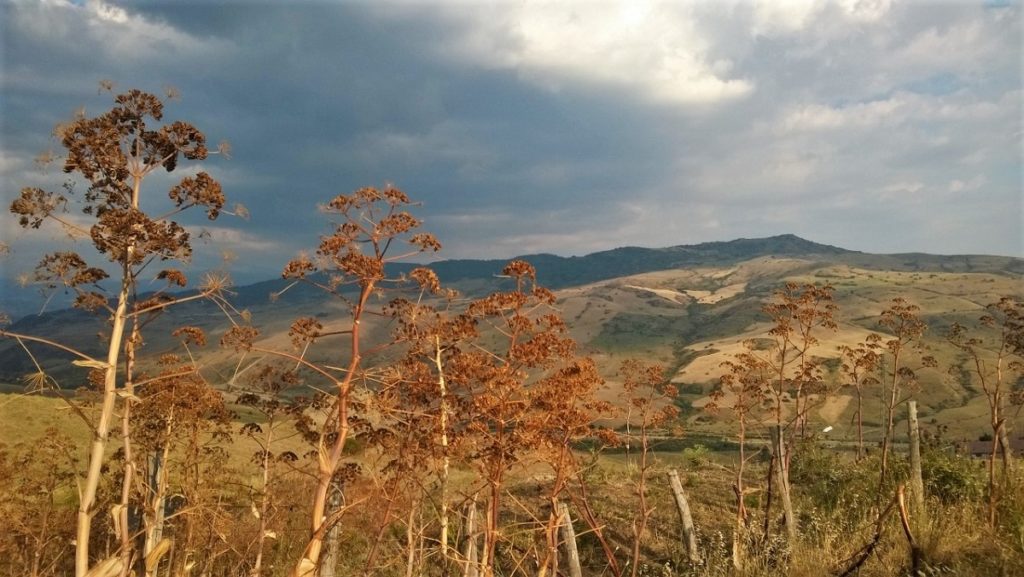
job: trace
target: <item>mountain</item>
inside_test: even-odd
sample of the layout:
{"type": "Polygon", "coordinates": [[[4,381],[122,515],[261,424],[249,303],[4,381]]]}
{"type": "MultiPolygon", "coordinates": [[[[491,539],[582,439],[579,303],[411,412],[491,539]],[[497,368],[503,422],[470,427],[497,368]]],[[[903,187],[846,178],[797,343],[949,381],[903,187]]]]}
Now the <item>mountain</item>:
{"type": "MultiPolygon", "coordinates": [[[[816,243],[788,234],[759,239],[741,239],[725,242],[713,242],[656,249],[635,247],[623,247],[582,256],[562,257],[551,254],[535,254],[516,257],[528,261],[536,268],[539,282],[551,288],[563,288],[640,273],[693,266],[722,265],[767,255],[784,256],[835,256],[856,253],[835,247],[816,243]]],[[[443,282],[454,282],[472,279],[486,279],[502,268],[508,260],[446,260],[431,265],[443,282]]]]}
{"type": "MultiPolygon", "coordinates": [[[[1024,259],[979,255],[948,256],[921,254],[874,255],[815,243],[789,234],[761,239],[744,239],[656,249],[625,247],[578,257],[563,257],[547,254],[522,256],[538,269],[538,282],[556,290],[558,306],[582,352],[593,356],[614,390],[619,362],[631,356],[663,364],[681,391],[679,402],[692,425],[714,431],[715,421],[698,409],[716,384],[721,362],[739,350],[741,340],[765,336],[766,324],[760,307],[785,281],[829,283],[834,285],[840,329],[823,339],[820,356],[831,357],[839,344],[852,344],[877,328],[877,316],[896,295],[920,305],[923,318],[929,323],[928,344],[943,363],[943,371],[925,371],[922,382],[929,395],[922,397],[921,409],[926,418],[955,423],[966,432],[985,427],[983,397],[967,383],[952,380],[946,370],[957,361],[957,353],[941,337],[952,322],[972,323],[986,304],[1008,295],[1024,300],[1024,259]]],[[[289,285],[278,279],[234,288],[233,305],[249,312],[266,345],[289,348],[288,326],[296,317],[316,316],[329,327],[342,329],[343,305],[304,285],[295,285],[274,301],[269,296],[289,285]]],[[[226,381],[238,360],[214,344],[228,326],[218,308],[207,302],[194,302],[176,308],[147,328],[145,354],[152,359],[173,349],[172,328],[186,324],[204,328],[212,343],[196,354],[214,380],[226,381]]],[[[47,336],[94,353],[98,352],[96,333],[106,330],[104,320],[75,310],[67,309],[22,318],[10,327],[17,332],[47,336]]],[[[471,297],[506,286],[509,280],[496,277],[507,260],[449,260],[431,264],[444,283],[471,297]]],[[[13,383],[36,369],[19,344],[0,340],[0,381],[13,383]]],[[[68,365],[69,358],[43,346],[28,345],[38,362],[67,388],[81,385],[81,375],[68,365]]],[[[838,427],[852,412],[848,396],[831,400],[820,417],[838,427]]],[[[378,322],[365,328],[382,341],[389,327],[378,322]]],[[[331,359],[337,352],[327,348],[313,350],[312,355],[331,359]]],[[[391,273],[407,272],[416,265],[396,265],[391,273]]]]}

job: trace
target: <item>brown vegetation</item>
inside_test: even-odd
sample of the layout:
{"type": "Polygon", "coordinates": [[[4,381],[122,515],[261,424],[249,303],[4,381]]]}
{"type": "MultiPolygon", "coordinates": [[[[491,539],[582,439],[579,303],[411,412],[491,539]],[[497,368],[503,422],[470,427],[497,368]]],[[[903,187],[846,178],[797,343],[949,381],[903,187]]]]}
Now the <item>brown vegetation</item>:
{"type": "MultiPolygon", "coordinates": [[[[993,434],[986,485],[973,461],[954,453],[939,426],[917,439],[916,404],[910,403],[911,466],[896,445],[896,409],[914,396],[917,369],[936,363],[924,351],[926,325],[916,305],[897,297],[877,318],[883,332],[821,356],[822,336],[837,328],[832,284],[786,282],[762,306],[769,326],[723,364],[707,410],[718,411],[733,428],[717,454],[695,445],[675,454],[659,450],[660,441],[685,439],[676,390],[661,367],[632,359],[622,364],[620,411],[600,399],[603,380],[596,362],[580,353],[553,292],[539,284],[534,266],[519,259],[506,264],[492,293],[471,300],[445,288],[428,266],[393,275],[393,262],[441,247],[431,235],[421,232],[409,197],[393,185],[333,197],[322,209],[336,221],[314,251],[285,264],[283,278],[325,291],[344,314],[297,318],[289,327],[290,348],[262,338],[259,325],[224,299],[224,281],[212,281],[191,297],[213,299],[233,325],[219,340],[234,356],[235,372],[215,387],[203,376],[193,353],[208,337],[194,325],[174,330],[180,351],[141,364],[150,319],[182,299],[166,291],[141,299],[135,287],[149,263],[188,257],[188,233],[168,217],[195,205],[215,219],[225,203],[218,184],[205,172],[184,179],[169,191],[169,214],[153,218],[138,208],[143,179],[153,171],[207,156],[204,135],[186,122],[151,127],[163,117],[161,100],[134,90],[118,97],[112,111],[93,119],[79,118],[59,132],[68,155],[63,168],[88,183],[82,210],[96,221],[88,235],[118,271],[118,296],[112,303],[95,287],[108,273],[65,251],[44,257],[37,278],[78,293],[77,306],[111,315],[106,361],[74,350],[84,386],[55,402],[88,423],[91,440],[50,428],[39,438],[0,444],[0,573],[38,577],[75,573],[78,577],[239,575],[305,577],[343,575],[691,575],[889,575],[918,570],[983,575],[1024,571],[1024,484],[1012,464],[1006,412],[1020,400],[1022,304],[1010,297],[996,302],[974,327],[953,326],[948,335],[988,399],[993,434]],[[843,385],[856,390],[858,434],[854,455],[823,445],[810,420],[812,411],[843,385]],[[886,409],[879,451],[864,445],[863,398],[877,399],[886,409]],[[914,508],[903,502],[906,483],[913,487],[914,508]],[[614,416],[625,431],[602,428],[614,416]],[[996,477],[996,452],[1002,453],[1003,471],[996,477]]],[[[74,227],[62,214],[71,197],[27,188],[12,206],[23,226],[38,227],[47,218],[74,227]]],[[[4,338],[68,349],[63,343],[4,330],[4,338]]],[[[188,284],[181,271],[166,269],[155,274],[171,288],[188,284]]],[[[36,389],[53,381],[38,363],[28,382],[36,389]]]]}

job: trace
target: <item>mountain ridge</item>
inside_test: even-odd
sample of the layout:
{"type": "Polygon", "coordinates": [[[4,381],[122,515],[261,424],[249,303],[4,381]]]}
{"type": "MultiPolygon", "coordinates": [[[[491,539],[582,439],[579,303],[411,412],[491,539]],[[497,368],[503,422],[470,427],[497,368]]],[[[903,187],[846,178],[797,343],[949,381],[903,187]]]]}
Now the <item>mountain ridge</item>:
{"type": "MultiPolygon", "coordinates": [[[[921,318],[929,324],[929,347],[945,368],[956,364],[959,352],[943,338],[952,323],[975,324],[987,305],[1006,295],[1024,301],[1024,259],[985,255],[871,254],[818,244],[790,234],[773,237],[716,242],[660,248],[621,247],[584,256],[524,255],[538,269],[538,282],[556,291],[557,305],[580,352],[593,358],[608,385],[609,400],[614,402],[620,362],[631,357],[662,365],[680,393],[676,400],[689,426],[709,433],[720,429],[722,422],[699,409],[715,386],[720,367],[748,339],[763,337],[767,325],[761,308],[784,283],[828,283],[834,286],[838,332],[823,336],[822,357],[834,357],[837,345],[852,345],[870,332],[878,332],[877,315],[898,295],[921,307],[921,318]]],[[[285,350],[290,346],[289,327],[297,317],[315,317],[335,329],[343,328],[347,306],[300,282],[275,300],[269,296],[289,286],[291,280],[275,279],[231,288],[233,306],[247,310],[265,348],[285,350]]],[[[171,332],[181,325],[197,326],[208,334],[211,344],[193,352],[210,381],[230,388],[237,361],[232,352],[214,344],[230,325],[216,305],[200,300],[173,307],[146,329],[145,358],[154,359],[178,349],[171,332]]],[[[984,396],[967,384],[951,381],[945,369],[921,374],[921,412],[930,420],[952,425],[971,439],[987,426],[984,396]]],[[[17,332],[47,337],[92,354],[100,354],[97,334],[109,330],[105,317],[67,309],[25,317],[10,327],[17,332]]],[[[30,358],[16,341],[0,338],[0,382],[15,383],[38,370],[35,362],[65,389],[83,385],[83,374],[65,353],[37,344],[25,343],[34,356],[30,358]]],[[[512,281],[500,275],[505,259],[462,259],[431,263],[444,283],[469,299],[509,287],[512,281]]],[[[849,395],[841,394],[821,408],[820,421],[841,430],[853,411],[849,395]]],[[[389,338],[391,327],[382,316],[366,325],[368,339],[383,343],[389,338]]],[[[338,355],[332,343],[321,343],[309,350],[310,359],[323,362],[338,355]]],[[[403,263],[390,268],[388,276],[397,276],[421,265],[403,263]]]]}
{"type": "MultiPolygon", "coordinates": [[[[444,259],[425,264],[395,263],[389,265],[389,274],[402,274],[422,266],[431,267],[444,284],[458,283],[464,292],[477,295],[481,290],[490,290],[501,284],[495,277],[510,260],[526,260],[536,268],[539,283],[555,290],[631,275],[683,267],[723,265],[765,256],[826,257],[849,264],[898,270],[972,270],[1024,274],[1024,259],[1006,256],[965,254],[949,255],[916,252],[884,254],[868,253],[815,242],[790,233],[765,237],[745,238],[652,248],[628,245],[581,255],[561,256],[550,253],[533,253],[504,258],[482,259],[444,259]]],[[[248,306],[265,300],[267,296],[288,286],[289,282],[279,277],[235,286],[231,289],[236,292],[239,306],[248,306]]],[[[8,313],[17,324],[26,317],[45,316],[65,309],[59,308],[41,314],[29,313],[25,294],[9,300],[6,295],[0,311],[8,313]]],[[[301,297],[312,297],[314,289],[297,286],[293,291],[301,297]]]]}

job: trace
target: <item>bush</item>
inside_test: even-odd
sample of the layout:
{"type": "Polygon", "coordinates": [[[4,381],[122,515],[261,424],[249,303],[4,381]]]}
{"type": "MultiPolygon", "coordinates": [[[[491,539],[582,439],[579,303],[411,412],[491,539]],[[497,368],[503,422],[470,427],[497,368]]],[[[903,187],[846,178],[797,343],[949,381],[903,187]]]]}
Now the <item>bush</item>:
{"type": "Polygon", "coordinates": [[[697,444],[682,451],[682,459],[693,468],[698,468],[710,464],[711,460],[711,451],[705,446],[701,444],[697,444]]]}
{"type": "Polygon", "coordinates": [[[922,474],[926,493],[938,499],[945,504],[978,500],[984,495],[987,482],[978,467],[979,462],[971,458],[958,455],[952,455],[940,452],[927,452],[922,457],[922,474]]]}

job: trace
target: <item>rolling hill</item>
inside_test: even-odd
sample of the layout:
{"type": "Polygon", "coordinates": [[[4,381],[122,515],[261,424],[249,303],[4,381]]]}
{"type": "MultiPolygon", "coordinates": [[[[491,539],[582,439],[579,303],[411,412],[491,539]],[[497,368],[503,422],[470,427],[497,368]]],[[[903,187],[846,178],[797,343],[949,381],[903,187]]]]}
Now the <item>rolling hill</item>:
{"type": "MultiPolygon", "coordinates": [[[[919,305],[930,327],[926,340],[943,368],[922,373],[921,410],[925,422],[950,424],[961,434],[973,437],[986,429],[984,398],[967,383],[949,376],[947,369],[958,362],[957,352],[941,338],[952,322],[974,322],[986,304],[1006,295],[1024,299],[1024,259],[994,256],[948,256],[921,254],[874,255],[814,243],[789,234],[762,239],[748,239],[655,249],[626,247],[579,257],[524,255],[537,269],[539,282],[558,291],[559,307],[582,351],[595,357],[609,382],[608,397],[614,399],[617,366],[628,356],[663,363],[680,390],[679,402],[689,425],[711,432],[720,431],[720,419],[699,410],[717,381],[720,363],[739,349],[743,340],[764,335],[768,326],[759,308],[785,281],[828,283],[834,285],[840,329],[823,339],[818,355],[833,358],[838,344],[852,344],[877,327],[877,316],[896,295],[919,305]]],[[[329,328],[343,317],[341,304],[327,301],[318,291],[296,286],[274,301],[268,296],[286,286],[282,279],[234,288],[233,305],[248,311],[267,345],[289,347],[287,332],[291,321],[302,316],[316,316],[329,328]]],[[[10,327],[15,332],[48,336],[96,353],[97,334],[105,329],[103,320],[73,309],[22,318],[10,327]]],[[[182,324],[201,326],[214,340],[228,328],[223,316],[213,304],[198,302],[178,307],[147,329],[146,355],[153,359],[174,346],[169,331],[182,324]]],[[[443,282],[469,296],[483,295],[509,281],[494,276],[506,262],[495,260],[449,260],[431,264],[443,282]]],[[[0,341],[0,381],[15,383],[35,368],[18,342],[0,341]]],[[[44,347],[28,345],[40,364],[66,388],[80,386],[83,376],[68,365],[68,358],[44,347]]],[[[853,407],[842,394],[818,409],[814,419],[833,426],[839,435],[848,429],[853,407]]],[[[213,381],[225,381],[235,365],[231,353],[210,344],[199,358],[213,381]]],[[[379,322],[370,329],[382,340],[389,327],[379,322]]],[[[413,265],[399,265],[392,271],[397,274],[411,269],[413,265]]],[[[868,407],[868,415],[878,415],[876,404],[868,407]]],[[[312,351],[327,358],[332,351],[312,351]]]]}

